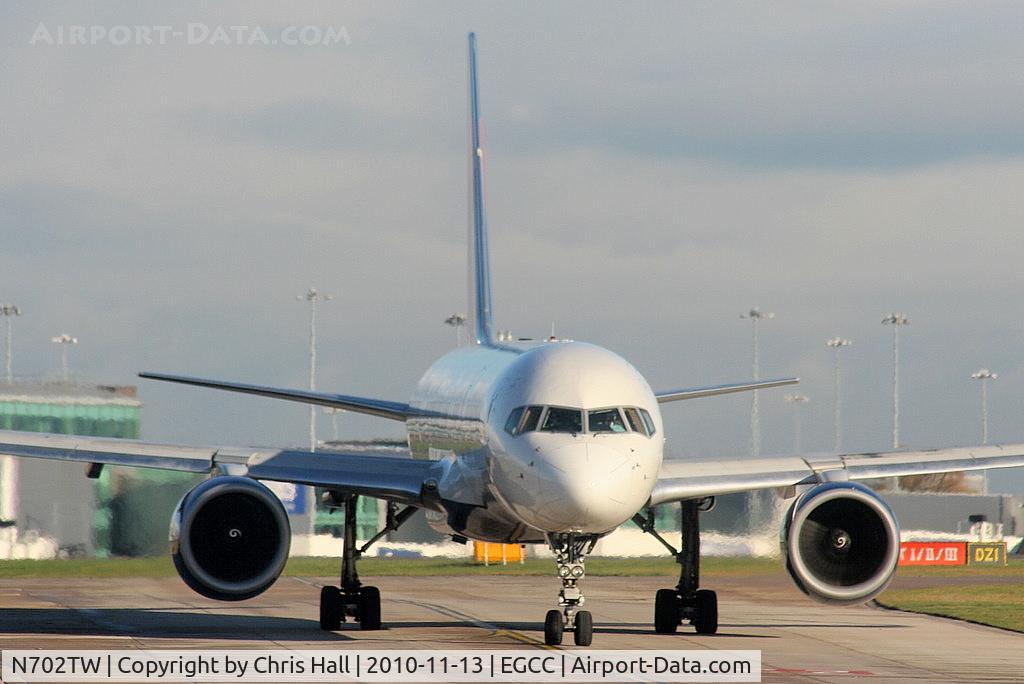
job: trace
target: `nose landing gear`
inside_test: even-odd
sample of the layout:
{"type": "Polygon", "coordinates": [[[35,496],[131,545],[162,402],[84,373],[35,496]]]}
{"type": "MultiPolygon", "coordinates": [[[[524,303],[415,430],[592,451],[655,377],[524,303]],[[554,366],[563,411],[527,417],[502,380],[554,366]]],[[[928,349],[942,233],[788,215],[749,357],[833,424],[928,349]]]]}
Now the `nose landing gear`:
{"type": "Polygon", "coordinates": [[[592,550],[598,538],[590,535],[581,537],[571,533],[550,534],[547,541],[555,554],[559,577],[562,583],[558,601],[561,611],[553,609],[546,613],[544,631],[546,645],[561,645],[564,631],[572,631],[576,646],[589,646],[592,642],[593,624],[591,612],[579,608],[584,605],[585,599],[577,583],[585,576],[585,558],[592,550]]]}

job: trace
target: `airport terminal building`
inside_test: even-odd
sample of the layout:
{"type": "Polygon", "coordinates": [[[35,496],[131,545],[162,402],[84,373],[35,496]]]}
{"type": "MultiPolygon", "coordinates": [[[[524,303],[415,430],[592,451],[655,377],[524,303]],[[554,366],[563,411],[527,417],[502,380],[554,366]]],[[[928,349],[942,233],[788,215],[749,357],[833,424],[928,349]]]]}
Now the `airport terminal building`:
{"type": "MultiPolygon", "coordinates": [[[[179,499],[203,479],[201,475],[146,468],[104,467],[97,479],[89,479],[81,463],[0,456],[0,560],[12,558],[45,558],[57,556],[143,556],[167,554],[168,523],[179,499]]],[[[134,386],[26,379],[9,384],[0,382],[0,429],[130,439],[141,438],[141,404],[134,386]]],[[[307,537],[314,527],[319,534],[340,535],[341,512],[313,505],[313,494],[304,487],[291,487],[292,492],[279,491],[290,517],[294,535],[307,537]]],[[[360,499],[360,538],[368,538],[377,530],[384,513],[377,499],[360,499]]],[[[394,450],[389,447],[361,445],[362,450],[394,450]]]]}
{"type": "MultiPolygon", "coordinates": [[[[134,552],[148,552],[157,539],[162,552],[165,548],[167,517],[163,514],[158,524],[152,511],[165,499],[175,499],[194,481],[194,476],[165,472],[106,468],[97,480],[88,480],[81,464],[0,456],[0,558],[64,555],[130,555],[134,552]]],[[[122,438],[139,438],[141,405],[135,387],[79,383],[26,380],[0,386],[0,429],[122,438]]]]}

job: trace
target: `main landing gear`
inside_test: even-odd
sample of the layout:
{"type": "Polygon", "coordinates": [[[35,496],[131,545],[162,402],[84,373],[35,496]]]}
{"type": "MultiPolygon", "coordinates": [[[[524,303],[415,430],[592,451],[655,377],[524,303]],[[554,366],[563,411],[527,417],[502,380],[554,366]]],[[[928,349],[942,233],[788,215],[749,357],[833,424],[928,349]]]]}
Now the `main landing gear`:
{"type": "Polygon", "coordinates": [[[548,542],[556,556],[559,577],[562,583],[562,588],[559,593],[558,604],[561,610],[554,609],[547,612],[544,625],[545,645],[561,645],[564,631],[572,631],[575,645],[580,646],[588,646],[592,644],[593,625],[592,616],[589,611],[579,609],[585,602],[577,583],[585,576],[585,558],[592,550],[598,538],[590,535],[580,536],[570,533],[549,534],[548,542]]]}
{"type": "Polygon", "coordinates": [[[379,630],[381,625],[380,592],[376,587],[362,585],[357,574],[356,563],[359,557],[374,543],[386,534],[399,528],[417,509],[412,506],[407,506],[396,514],[394,505],[389,503],[386,526],[361,547],[356,548],[357,499],[355,495],[346,496],[340,502],[329,492],[329,501],[344,506],[344,527],[340,587],[326,586],[321,589],[319,614],[320,628],[326,631],[337,630],[348,617],[359,623],[362,630],[379,630]]]}
{"type": "Polygon", "coordinates": [[[714,505],[713,496],[705,499],[681,501],[681,550],[677,550],[658,534],[654,527],[653,512],[646,517],[638,514],[632,519],[643,531],[653,536],[673,554],[680,565],[680,581],[674,589],[662,589],[657,592],[655,600],[655,632],[662,634],[674,634],[684,619],[694,626],[698,634],[716,634],[718,627],[717,597],[714,591],[699,588],[700,539],[699,522],[699,512],[711,510],[714,505]]]}

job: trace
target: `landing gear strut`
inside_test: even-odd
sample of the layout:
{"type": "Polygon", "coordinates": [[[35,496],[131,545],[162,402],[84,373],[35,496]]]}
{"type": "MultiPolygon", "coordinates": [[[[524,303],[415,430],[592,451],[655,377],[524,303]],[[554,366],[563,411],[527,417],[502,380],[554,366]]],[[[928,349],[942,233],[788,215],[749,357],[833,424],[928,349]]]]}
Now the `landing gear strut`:
{"type": "Polygon", "coordinates": [[[593,549],[598,537],[588,535],[580,536],[570,533],[549,534],[548,542],[556,556],[559,577],[562,583],[558,601],[561,611],[554,609],[547,612],[545,619],[544,632],[546,645],[561,645],[564,631],[573,632],[575,646],[589,646],[592,642],[593,625],[591,612],[579,609],[584,603],[584,597],[577,583],[585,576],[585,558],[593,549]]]}
{"type": "Polygon", "coordinates": [[[407,506],[396,514],[394,504],[388,503],[387,523],[384,528],[362,546],[356,547],[357,495],[345,496],[339,503],[332,493],[328,493],[329,501],[344,506],[343,548],[340,581],[340,587],[326,586],[321,589],[319,612],[320,629],[327,631],[337,630],[348,617],[358,622],[362,630],[377,630],[381,628],[380,591],[375,587],[362,585],[357,574],[356,562],[367,549],[386,534],[399,528],[417,509],[412,506],[407,506]]]}
{"type": "Polygon", "coordinates": [[[718,627],[717,597],[714,591],[699,588],[700,539],[699,522],[699,513],[710,509],[714,504],[713,498],[681,501],[681,548],[678,552],[654,528],[653,512],[646,517],[638,514],[632,519],[643,531],[653,536],[673,554],[680,565],[680,581],[674,589],[662,589],[657,592],[655,602],[655,632],[663,634],[673,634],[684,619],[688,621],[695,627],[697,634],[716,634],[718,627]]]}

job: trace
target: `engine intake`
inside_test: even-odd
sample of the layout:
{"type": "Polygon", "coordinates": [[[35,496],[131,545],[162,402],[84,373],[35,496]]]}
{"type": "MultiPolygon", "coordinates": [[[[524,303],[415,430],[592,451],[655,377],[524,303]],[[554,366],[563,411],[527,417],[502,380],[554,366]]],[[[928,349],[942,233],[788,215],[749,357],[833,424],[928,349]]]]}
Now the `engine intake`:
{"type": "Polygon", "coordinates": [[[288,557],[291,535],[288,517],[279,498],[261,482],[244,477],[220,476],[204,481],[183,497],[172,516],[170,528],[171,555],[178,573],[188,586],[205,597],[220,600],[243,600],[259,595],[273,584],[283,569],[288,557]]]}
{"type": "Polygon", "coordinates": [[[796,501],[788,513],[783,528],[781,546],[787,569],[797,586],[809,596],[825,603],[854,604],[871,600],[886,587],[894,575],[899,555],[899,532],[896,520],[887,504],[867,487],[849,481],[818,485],[807,492],[796,501]]]}

